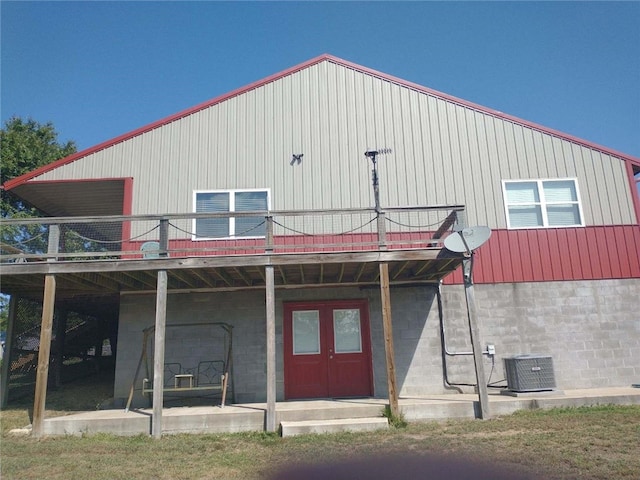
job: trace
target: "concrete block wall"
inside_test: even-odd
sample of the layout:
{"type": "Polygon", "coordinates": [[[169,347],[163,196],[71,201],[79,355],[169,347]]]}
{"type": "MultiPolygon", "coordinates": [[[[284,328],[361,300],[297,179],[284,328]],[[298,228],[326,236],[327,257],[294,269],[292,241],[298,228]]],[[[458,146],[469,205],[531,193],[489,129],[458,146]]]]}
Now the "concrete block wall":
{"type": "MultiPolygon", "coordinates": [[[[438,313],[435,293],[436,287],[412,287],[391,288],[391,310],[397,387],[401,396],[421,395],[427,392],[442,392],[442,368],[438,313]]],[[[387,397],[388,387],[386,369],[386,360],[380,298],[378,289],[371,289],[370,308],[374,372],[375,395],[379,397],[387,397]]]]}
{"type": "MultiPolygon", "coordinates": [[[[172,294],[167,297],[167,324],[175,324],[224,322],[233,326],[233,341],[232,362],[234,389],[237,401],[260,401],[266,390],[265,296],[263,291],[231,293],[172,294]]],[[[119,351],[116,361],[116,372],[114,390],[114,397],[119,404],[127,397],[141,353],[143,335],[142,330],[155,323],[155,295],[129,295],[121,298],[118,340],[119,351]]],[[[211,360],[213,356],[223,353],[221,332],[215,327],[187,327],[182,328],[168,328],[166,332],[165,362],[180,362],[184,368],[196,368],[200,361],[211,360]]],[[[136,386],[137,390],[134,405],[139,406],[148,404],[139,391],[146,370],[144,364],[136,386]]],[[[151,339],[148,349],[150,372],[152,377],[153,355],[153,344],[151,339]]]]}
{"type": "MultiPolygon", "coordinates": [[[[566,389],[629,385],[640,381],[640,317],[637,306],[640,295],[640,280],[597,281],[475,285],[481,345],[494,344],[498,355],[494,357],[484,356],[487,381],[504,384],[503,358],[519,354],[540,354],[552,356],[558,389],[566,389]]],[[[266,401],[266,366],[265,291],[221,293],[173,294],[167,298],[168,323],[225,322],[233,325],[233,376],[236,403],[261,402],[266,401]]],[[[397,380],[400,396],[417,396],[450,392],[444,383],[439,320],[435,286],[395,287],[391,289],[391,301],[397,380]]],[[[284,399],[282,318],[284,302],[365,298],[369,301],[374,389],[374,396],[387,396],[386,366],[379,290],[375,288],[317,288],[276,291],[277,399],[284,399]]],[[[114,397],[122,403],[126,400],[141,350],[142,330],[155,322],[155,296],[122,296],[114,397]]],[[[458,353],[471,352],[463,286],[442,286],[443,313],[447,350],[458,353]]],[[[167,362],[169,354],[178,356],[185,365],[193,366],[211,350],[202,333],[185,330],[178,334],[167,334],[167,362]]],[[[474,359],[468,355],[447,356],[448,380],[453,383],[475,383],[474,359]]],[[[136,404],[146,404],[138,394],[136,404]]],[[[463,386],[462,391],[473,390],[463,386]]]]}
{"type": "Polygon", "coordinates": [[[640,280],[636,279],[614,280],[481,285],[475,286],[479,320],[479,326],[484,345],[491,343],[496,344],[498,373],[504,378],[502,358],[520,354],[538,354],[552,355],[556,382],[559,389],[571,389],[626,386],[640,381],[640,291],[640,280]]]}

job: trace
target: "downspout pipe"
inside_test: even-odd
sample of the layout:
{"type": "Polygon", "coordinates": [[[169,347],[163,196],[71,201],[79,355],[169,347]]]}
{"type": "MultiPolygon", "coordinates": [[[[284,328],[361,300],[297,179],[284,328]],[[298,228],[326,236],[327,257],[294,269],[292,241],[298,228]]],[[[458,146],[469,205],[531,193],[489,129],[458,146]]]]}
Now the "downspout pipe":
{"type": "MultiPolygon", "coordinates": [[[[456,389],[460,394],[463,391],[458,387],[462,386],[477,387],[476,383],[456,383],[449,381],[447,366],[447,356],[470,356],[474,353],[470,351],[457,352],[449,351],[446,344],[444,319],[442,301],[442,292],[441,294],[442,281],[439,281],[436,292],[440,329],[440,333],[442,350],[443,375],[446,388],[456,389]]],[[[482,351],[482,355],[489,355],[488,348],[482,351]]]]}

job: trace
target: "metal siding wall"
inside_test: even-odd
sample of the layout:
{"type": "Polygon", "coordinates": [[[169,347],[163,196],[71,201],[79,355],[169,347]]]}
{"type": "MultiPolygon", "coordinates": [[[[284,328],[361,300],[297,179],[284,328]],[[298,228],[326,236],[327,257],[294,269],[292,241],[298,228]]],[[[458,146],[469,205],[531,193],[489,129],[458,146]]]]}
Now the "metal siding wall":
{"type": "MultiPolygon", "coordinates": [[[[626,225],[624,226],[599,226],[580,228],[544,229],[538,230],[495,230],[489,241],[477,251],[474,279],[477,284],[499,283],[636,278],[640,278],[640,226],[626,225]]],[[[462,283],[461,272],[457,271],[445,279],[446,284],[462,283]]]]}
{"type": "Polygon", "coordinates": [[[501,181],[507,179],[577,177],[587,225],[634,224],[635,218],[623,161],[577,144],[328,61],[324,61],[118,144],[37,177],[37,181],[86,178],[134,177],[133,214],[192,211],[192,191],[196,189],[271,188],[273,209],[341,208],[372,206],[371,163],[362,155],[366,149],[390,147],[392,154],[379,157],[381,205],[466,203],[468,222],[506,228],[501,181]],[[289,165],[293,153],[304,154],[301,165],[289,165]]]}

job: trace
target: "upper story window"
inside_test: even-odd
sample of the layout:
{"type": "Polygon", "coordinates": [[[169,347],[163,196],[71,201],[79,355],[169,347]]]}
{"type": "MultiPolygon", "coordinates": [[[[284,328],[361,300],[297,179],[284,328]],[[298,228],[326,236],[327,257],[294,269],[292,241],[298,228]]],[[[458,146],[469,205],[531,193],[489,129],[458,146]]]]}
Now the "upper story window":
{"type": "MultiPolygon", "coordinates": [[[[207,212],[215,213],[269,210],[269,191],[265,189],[256,189],[252,190],[230,190],[194,191],[194,206],[196,214],[207,212]]],[[[226,216],[214,218],[195,219],[193,230],[195,234],[193,240],[240,237],[244,238],[255,237],[264,237],[266,232],[265,216],[244,216],[240,217],[226,216]]]]}
{"type": "Polygon", "coordinates": [[[507,224],[509,229],[584,226],[584,221],[581,208],[577,183],[576,179],[521,180],[503,180],[503,190],[506,209],[507,224]]]}

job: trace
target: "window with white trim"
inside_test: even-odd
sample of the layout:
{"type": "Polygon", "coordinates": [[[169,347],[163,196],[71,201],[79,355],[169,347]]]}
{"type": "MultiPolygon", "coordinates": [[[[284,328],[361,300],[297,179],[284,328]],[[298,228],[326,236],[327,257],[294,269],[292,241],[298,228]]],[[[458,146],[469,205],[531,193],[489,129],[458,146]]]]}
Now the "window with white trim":
{"type": "Polygon", "coordinates": [[[503,180],[503,191],[506,211],[508,229],[564,227],[584,226],[584,221],[579,196],[577,180],[573,178],[559,179],[509,180],[503,180]]]}
{"type": "MultiPolygon", "coordinates": [[[[194,212],[199,213],[213,213],[257,211],[269,210],[269,189],[252,189],[250,190],[218,190],[194,191],[194,212]]],[[[265,216],[226,216],[224,217],[194,219],[193,224],[194,240],[242,237],[240,238],[259,237],[264,237],[266,232],[265,216]]]]}

